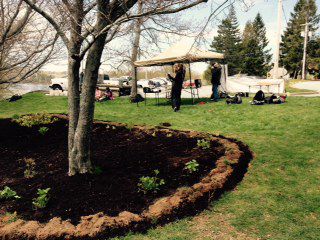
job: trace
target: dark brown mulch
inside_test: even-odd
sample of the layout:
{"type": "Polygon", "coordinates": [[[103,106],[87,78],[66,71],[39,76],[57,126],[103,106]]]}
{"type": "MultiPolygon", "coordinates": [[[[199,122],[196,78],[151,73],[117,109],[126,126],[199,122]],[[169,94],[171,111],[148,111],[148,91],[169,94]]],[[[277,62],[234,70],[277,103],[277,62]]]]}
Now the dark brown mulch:
{"type": "Polygon", "coordinates": [[[74,224],[79,221],[80,217],[102,212],[113,217],[123,211],[129,211],[135,213],[140,213],[157,198],[169,195],[182,186],[190,186],[197,182],[211,170],[215,167],[215,161],[225,153],[225,148],[216,142],[211,142],[211,149],[205,150],[197,148],[196,138],[189,138],[184,134],[173,132],[171,134],[157,133],[155,137],[142,130],[117,127],[101,123],[95,124],[92,132],[93,136],[92,145],[92,159],[95,165],[99,166],[104,171],[99,175],[92,175],[68,177],[67,172],[68,167],[67,154],[67,121],[62,119],[57,122],[47,126],[50,130],[43,136],[38,132],[39,126],[29,128],[20,126],[10,120],[0,120],[0,190],[7,186],[14,190],[22,197],[20,200],[0,201],[0,211],[17,212],[23,219],[44,222],[56,216],[64,219],[70,219],[74,224]],[[159,177],[165,179],[165,184],[159,193],[145,195],[136,187],[141,176],[153,176],[153,170],[160,170],[159,177]],[[47,208],[37,211],[33,209],[32,200],[39,188],[51,188],[51,198],[47,208]],[[24,158],[33,158],[36,163],[36,176],[31,179],[24,178],[25,164],[24,158]],[[198,173],[190,175],[184,170],[185,164],[194,159],[201,165],[198,173]]]}

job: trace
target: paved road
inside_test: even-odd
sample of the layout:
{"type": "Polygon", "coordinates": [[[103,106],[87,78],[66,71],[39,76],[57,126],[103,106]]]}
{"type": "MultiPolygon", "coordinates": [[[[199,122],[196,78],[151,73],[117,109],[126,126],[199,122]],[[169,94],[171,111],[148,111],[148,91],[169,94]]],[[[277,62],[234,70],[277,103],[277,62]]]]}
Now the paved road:
{"type": "Polygon", "coordinates": [[[293,85],[294,88],[303,89],[304,89],[320,92],[320,81],[306,81],[308,82],[303,82],[297,83],[293,85]]]}

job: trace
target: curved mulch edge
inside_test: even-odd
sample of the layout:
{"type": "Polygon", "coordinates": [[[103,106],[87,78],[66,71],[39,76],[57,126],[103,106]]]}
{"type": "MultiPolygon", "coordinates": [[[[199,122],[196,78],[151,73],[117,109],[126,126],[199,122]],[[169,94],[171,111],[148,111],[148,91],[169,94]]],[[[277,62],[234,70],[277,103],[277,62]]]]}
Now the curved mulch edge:
{"type": "MultiPolygon", "coordinates": [[[[197,209],[202,209],[209,204],[210,200],[218,198],[223,192],[234,188],[242,179],[247,170],[249,163],[253,156],[248,146],[236,140],[220,136],[192,131],[179,131],[161,127],[152,128],[139,126],[132,127],[137,130],[142,130],[148,133],[160,132],[167,133],[173,132],[185,135],[192,138],[203,138],[223,144],[226,149],[225,155],[219,158],[216,163],[216,167],[206,176],[199,182],[190,187],[181,187],[176,190],[174,194],[157,200],[140,214],[134,214],[130,212],[121,212],[117,217],[112,217],[99,213],[93,215],[82,217],[80,223],[76,226],[68,221],[63,221],[59,218],[55,217],[48,222],[43,224],[36,221],[27,221],[19,219],[15,222],[9,223],[5,217],[0,218],[0,236],[4,239],[84,239],[115,236],[130,231],[140,231],[152,226],[195,213],[197,209]]],[[[95,123],[109,125],[118,128],[126,128],[128,125],[101,121],[95,123]]],[[[60,118],[66,118],[66,116],[54,115],[60,118]]]]}

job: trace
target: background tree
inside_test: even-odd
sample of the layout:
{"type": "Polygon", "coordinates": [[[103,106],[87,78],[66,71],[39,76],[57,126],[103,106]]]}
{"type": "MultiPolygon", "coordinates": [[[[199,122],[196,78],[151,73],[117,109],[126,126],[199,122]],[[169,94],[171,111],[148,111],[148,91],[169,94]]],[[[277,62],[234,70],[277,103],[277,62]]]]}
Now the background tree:
{"type": "Polygon", "coordinates": [[[22,0],[18,1],[0,0],[0,72],[0,85],[5,85],[20,82],[30,77],[34,74],[39,71],[40,68],[52,58],[57,49],[54,49],[57,38],[49,24],[39,24],[38,16],[34,14],[31,9],[22,0]]]}
{"type": "Polygon", "coordinates": [[[229,75],[233,75],[241,71],[242,54],[241,47],[242,42],[237,18],[235,9],[233,5],[231,5],[228,16],[224,19],[218,27],[218,35],[214,39],[212,43],[211,48],[215,51],[220,52],[225,54],[224,62],[228,64],[229,75]]]}
{"type": "Polygon", "coordinates": [[[308,63],[307,66],[309,73],[313,74],[315,77],[315,79],[320,79],[320,36],[317,36],[313,38],[315,39],[310,40],[309,45],[308,43],[308,48],[307,53],[308,51],[308,58],[309,56],[307,63],[308,63]]]}
{"type": "Polygon", "coordinates": [[[266,35],[266,28],[262,19],[261,15],[258,13],[256,17],[253,22],[247,22],[243,33],[243,40],[242,44],[244,60],[243,63],[243,72],[249,75],[258,76],[266,76],[266,75],[270,68],[269,64],[271,60],[272,55],[269,53],[271,49],[266,49],[268,46],[268,41],[266,35]]]}
{"type": "Polygon", "coordinates": [[[300,71],[302,67],[303,49],[303,38],[301,35],[302,30],[305,28],[301,25],[306,23],[307,16],[308,14],[308,22],[312,23],[309,30],[314,32],[317,28],[318,21],[316,17],[317,12],[317,8],[315,0],[299,0],[296,4],[292,13],[286,29],[282,37],[281,50],[281,61],[283,65],[289,73],[291,78],[297,78],[300,71]]]}
{"type": "MultiPolygon", "coordinates": [[[[108,66],[112,69],[120,70],[118,69],[128,69],[124,75],[128,75],[134,77],[134,73],[135,69],[134,62],[138,60],[142,57],[148,58],[149,57],[153,57],[155,53],[161,51],[164,45],[169,45],[173,42],[177,42],[182,37],[187,37],[191,38],[196,36],[196,32],[199,32],[199,27],[195,28],[193,23],[184,19],[182,13],[173,13],[175,14],[159,15],[151,15],[140,18],[133,21],[129,24],[125,35],[120,37],[121,40],[117,39],[117,44],[106,46],[106,50],[109,54],[109,56],[103,56],[103,58],[112,59],[112,63],[110,60],[108,66]],[[120,40],[122,44],[119,45],[120,40]]],[[[132,83],[131,94],[131,100],[135,101],[137,94],[137,81],[133,78],[131,82],[132,83]]],[[[142,13],[147,6],[144,1],[138,1],[137,6],[135,10],[137,14],[142,13]]],[[[137,75],[140,76],[142,73],[138,71],[137,75]]]]}

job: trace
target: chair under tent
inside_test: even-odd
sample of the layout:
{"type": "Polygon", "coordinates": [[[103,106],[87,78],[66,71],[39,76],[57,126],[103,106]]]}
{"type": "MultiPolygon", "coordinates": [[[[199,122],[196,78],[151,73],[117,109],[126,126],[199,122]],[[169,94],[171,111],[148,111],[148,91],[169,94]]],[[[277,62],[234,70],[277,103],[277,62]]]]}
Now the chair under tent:
{"type": "MultiPolygon", "coordinates": [[[[152,58],[144,60],[134,62],[135,67],[134,76],[136,80],[137,78],[138,67],[143,67],[166,66],[172,66],[176,63],[188,64],[189,76],[189,89],[184,91],[189,91],[193,105],[197,95],[199,99],[199,94],[198,89],[199,85],[199,81],[192,83],[192,78],[191,63],[200,62],[215,61],[224,59],[224,55],[220,53],[209,51],[204,51],[192,45],[187,47],[185,44],[178,43],[167,49],[167,50],[152,58]],[[192,87],[195,86],[195,89],[192,87]]],[[[159,104],[159,92],[155,92],[156,97],[157,101],[157,104],[159,104]]],[[[224,75],[227,76],[227,66],[225,65],[223,69],[226,70],[224,75]]],[[[148,93],[144,90],[145,98],[148,93]]]]}

